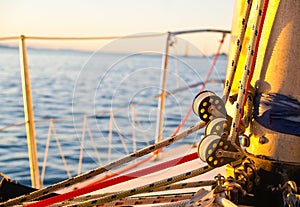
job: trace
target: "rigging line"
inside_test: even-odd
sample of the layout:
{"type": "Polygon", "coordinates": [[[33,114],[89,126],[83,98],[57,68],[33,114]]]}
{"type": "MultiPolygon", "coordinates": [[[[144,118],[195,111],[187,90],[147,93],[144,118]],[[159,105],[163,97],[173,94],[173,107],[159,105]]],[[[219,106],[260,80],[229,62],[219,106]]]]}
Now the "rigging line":
{"type": "Polygon", "coordinates": [[[126,39],[143,38],[154,37],[166,35],[168,33],[158,33],[156,34],[149,34],[139,35],[119,36],[115,36],[91,37],[49,37],[31,36],[26,36],[25,35],[26,39],[33,40],[105,40],[122,39],[126,39]]]}
{"type": "MultiPolygon", "coordinates": [[[[70,40],[78,41],[93,40],[104,40],[123,39],[128,39],[141,38],[154,37],[166,35],[168,33],[156,33],[154,34],[135,35],[125,36],[111,36],[93,37],[54,37],[30,36],[26,36],[24,35],[25,38],[29,40],[70,40]]],[[[12,36],[10,37],[0,37],[0,41],[13,40],[17,40],[21,37],[17,36],[12,36]]]]}
{"type": "Polygon", "coordinates": [[[78,176],[81,172],[82,164],[83,155],[84,145],[85,134],[87,121],[87,117],[85,116],[84,116],[82,132],[81,141],[80,152],[78,166],[78,174],[77,172],[78,176]]]}
{"type": "Polygon", "coordinates": [[[223,98],[224,103],[226,103],[228,99],[231,89],[235,73],[237,68],[238,62],[242,48],[243,43],[245,34],[246,33],[247,25],[249,22],[250,11],[252,6],[252,0],[248,0],[246,9],[244,11],[243,15],[243,19],[241,23],[241,27],[240,31],[241,31],[236,41],[236,48],[234,57],[231,64],[231,67],[228,68],[227,77],[224,88],[223,95],[222,100],[223,98]]]}
{"type": "Polygon", "coordinates": [[[198,159],[198,157],[197,153],[194,153],[168,161],[152,166],[123,175],[92,184],[85,187],[68,192],[64,194],[58,195],[38,202],[34,205],[30,205],[31,207],[36,206],[48,206],[54,203],[60,202],[69,199],[85,194],[98,190],[111,186],[118,184],[144,176],[153,173],[178,165],[197,159],[198,159]]]}
{"type": "Polygon", "coordinates": [[[45,173],[47,164],[48,152],[50,144],[51,134],[51,133],[53,126],[53,120],[50,120],[49,128],[48,131],[47,140],[46,144],[45,149],[43,164],[41,175],[41,185],[43,188],[45,173]]]}
{"type": "Polygon", "coordinates": [[[15,40],[19,40],[20,38],[20,36],[12,36],[8,37],[0,37],[0,41],[6,41],[15,40]]]}
{"type": "Polygon", "coordinates": [[[139,119],[137,115],[135,118],[137,123],[140,129],[141,127],[142,131],[142,135],[144,139],[144,140],[146,143],[146,145],[150,145],[149,139],[148,141],[144,128],[143,130],[143,128],[139,119]]]}
{"type": "Polygon", "coordinates": [[[20,123],[7,126],[0,128],[0,131],[3,131],[10,128],[24,125],[29,121],[25,121],[27,122],[22,122],[20,123]]]}
{"type": "Polygon", "coordinates": [[[254,72],[249,71],[255,69],[253,68],[255,67],[251,68],[252,64],[255,60],[254,59],[254,55],[255,51],[254,51],[258,46],[255,45],[259,44],[258,35],[258,31],[260,27],[261,24],[263,24],[262,19],[262,11],[264,7],[264,0],[258,0],[257,3],[255,10],[255,17],[254,19],[255,21],[252,26],[252,32],[250,38],[249,44],[248,45],[248,49],[244,66],[243,74],[241,79],[240,81],[237,99],[231,128],[230,132],[229,139],[234,145],[238,139],[237,138],[240,126],[240,121],[242,118],[244,104],[244,100],[246,93],[246,86],[251,80],[250,74],[254,72]]]}
{"type": "Polygon", "coordinates": [[[187,30],[177,31],[169,32],[173,35],[178,35],[192,33],[201,33],[205,32],[220,33],[229,33],[232,31],[228,30],[214,29],[198,29],[194,30],[187,30]]]}
{"type": "Polygon", "coordinates": [[[97,157],[98,161],[101,167],[103,165],[101,159],[100,155],[98,151],[97,146],[95,142],[95,140],[91,130],[88,124],[88,121],[87,123],[87,127],[88,133],[92,143],[93,147],[94,150],[97,157]]]}
{"type": "MultiPolygon", "coordinates": [[[[176,80],[175,78],[176,82],[176,88],[179,88],[180,84],[179,83],[179,73],[178,60],[177,58],[173,58],[175,70],[175,73],[176,77],[175,75],[176,80]]],[[[178,52],[176,47],[175,44],[177,43],[177,39],[176,36],[173,37],[174,39],[171,45],[170,44],[170,49],[171,47],[174,51],[174,55],[171,57],[176,57],[178,56],[178,52]]]]}
{"type": "Polygon", "coordinates": [[[132,117],[132,134],[133,148],[133,152],[136,151],[136,142],[135,127],[135,110],[134,105],[131,105],[132,117]]]}
{"type": "Polygon", "coordinates": [[[5,202],[0,203],[0,206],[9,206],[18,204],[22,202],[30,201],[30,200],[38,198],[60,189],[65,188],[71,185],[87,180],[100,174],[122,165],[143,156],[151,153],[171,144],[180,140],[194,133],[202,128],[206,126],[205,122],[199,122],[194,125],[179,133],[178,135],[169,137],[165,139],[158,143],[150,145],[133,153],[127,155],[122,158],[110,163],[100,167],[94,169],[77,176],[60,182],[42,189],[35,191],[31,193],[14,198],[9,200],[5,202]]]}
{"type": "MultiPolygon", "coordinates": [[[[34,40],[108,40],[112,39],[129,38],[138,38],[151,37],[162,36],[168,34],[169,32],[162,32],[164,33],[150,34],[139,35],[127,36],[112,36],[92,37],[52,37],[32,36],[23,36],[27,39],[34,40]]],[[[209,29],[199,29],[197,30],[186,30],[170,32],[172,35],[178,35],[192,33],[202,33],[206,32],[223,33],[230,33],[230,31],[229,30],[209,29]]],[[[7,37],[0,37],[0,41],[13,40],[19,40],[20,36],[11,36],[7,37]]]]}
{"type": "Polygon", "coordinates": [[[190,171],[161,180],[135,188],[129,190],[121,191],[117,193],[112,195],[108,195],[98,199],[93,199],[82,203],[77,205],[71,205],[68,207],[86,207],[98,205],[106,203],[123,198],[134,195],[146,192],[152,189],[153,189],[167,185],[180,181],[200,175],[210,171],[215,168],[209,166],[205,166],[194,170],[190,171]]]}
{"type": "MultiPolygon", "coordinates": [[[[210,67],[204,81],[203,82],[202,86],[199,90],[199,92],[202,92],[204,89],[209,80],[209,79],[219,56],[221,49],[222,45],[223,45],[226,34],[224,32],[220,41],[220,43],[216,53],[214,57],[210,67]]],[[[190,115],[192,111],[192,106],[190,106],[190,107],[182,120],[176,129],[173,133],[172,135],[176,135],[178,133],[185,123],[190,115]]]]}
{"type": "Polygon", "coordinates": [[[113,128],[112,130],[113,124],[113,113],[111,109],[110,113],[110,117],[109,128],[109,136],[108,151],[108,161],[111,162],[111,156],[112,140],[112,132],[113,128]]]}
{"type": "Polygon", "coordinates": [[[113,112],[112,113],[112,123],[114,123],[114,127],[115,126],[119,137],[121,141],[123,146],[126,153],[127,154],[129,154],[129,151],[126,144],[123,136],[122,135],[121,131],[116,122],[113,112]]]}
{"type": "Polygon", "coordinates": [[[52,128],[54,137],[55,137],[58,148],[63,162],[68,176],[70,180],[71,176],[72,177],[68,166],[63,152],[58,136],[56,132],[56,129],[54,125],[54,122],[52,122],[53,126],[52,128]]]}

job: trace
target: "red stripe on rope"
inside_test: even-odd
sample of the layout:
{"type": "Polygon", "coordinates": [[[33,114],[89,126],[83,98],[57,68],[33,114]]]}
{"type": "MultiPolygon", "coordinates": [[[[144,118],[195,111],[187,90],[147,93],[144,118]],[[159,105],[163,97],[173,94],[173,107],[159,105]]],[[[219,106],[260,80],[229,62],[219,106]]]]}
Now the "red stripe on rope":
{"type": "Polygon", "coordinates": [[[155,155],[154,153],[150,155],[150,156],[143,159],[137,162],[132,164],[133,165],[127,166],[125,167],[120,169],[115,172],[110,173],[105,175],[105,176],[99,178],[94,182],[90,184],[81,186],[81,188],[85,187],[86,186],[91,186],[95,184],[103,182],[103,181],[111,178],[121,174],[132,169],[141,165],[151,160],[155,155]]]}
{"type": "Polygon", "coordinates": [[[267,12],[269,1],[270,0],[265,0],[262,13],[261,20],[259,27],[258,33],[257,36],[257,43],[255,46],[255,48],[253,56],[253,60],[251,64],[251,67],[248,81],[245,90],[246,88],[245,98],[244,96],[243,104],[241,108],[242,110],[242,114],[240,117],[239,123],[238,126],[238,130],[240,130],[240,125],[243,117],[244,111],[244,107],[246,103],[248,94],[248,92],[251,82],[255,67],[257,56],[259,44],[261,37],[263,27],[265,19],[266,14],[267,12]]]}
{"type": "Polygon", "coordinates": [[[24,206],[37,207],[46,206],[66,200],[85,194],[98,190],[117,184],[137,178],[146,175],[168,168],[187,162],[197,159],[198,157],[197,153],[196,152],[191,154],[158,164],[154,166],[153,166],[120,176],[92,184],[83,188],[77,189],[76,190],[59,195],[27,205],[24,206]]]}

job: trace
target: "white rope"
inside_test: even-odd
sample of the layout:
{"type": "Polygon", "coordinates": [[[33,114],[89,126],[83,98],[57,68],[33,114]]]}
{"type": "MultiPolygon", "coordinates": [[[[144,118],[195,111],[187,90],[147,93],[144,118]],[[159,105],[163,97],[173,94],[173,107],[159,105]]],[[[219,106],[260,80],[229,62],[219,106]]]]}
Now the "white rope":
{"type": "Polygon", "coordinates": [[[243,114],[243,102],[245,98],[246,93],[247,83],[249,82],[251,65],[252,65],[254,51],[256,44],[258,44],[257,40],[257,36],[259,27],[262,22],[260,22],[263,8],[264,2],[263,0],[258,0],[255,9],[255,20],[252,26],[252,32],[251,34],[246,57],[242,78],[240,81],[238,95],[236,103],[236,109],[234,112],[233,120],[231,129],[229,137],[229,139],[232,143],[236,143],[239,127],[240,120],[243,114]]]}

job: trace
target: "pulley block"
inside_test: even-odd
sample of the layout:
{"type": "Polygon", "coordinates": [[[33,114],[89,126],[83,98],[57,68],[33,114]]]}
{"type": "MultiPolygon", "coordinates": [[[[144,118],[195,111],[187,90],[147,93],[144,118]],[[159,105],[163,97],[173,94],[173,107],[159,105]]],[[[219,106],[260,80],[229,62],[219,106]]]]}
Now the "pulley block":
{"type": "Polygon", "coordinates": [[[197,94],[197,95],[194,100],[192,105],[193,110],[196,115],[200,117],[200,119],[207,123],[215,118],[221,117],[225,118],[226,116],[226,111],[225,106],[221,98],[216,95],[215,93],[208,91],[204,91],[197,94]]]}
{"type": "Polygon", "coordinates": [[[217,135],[221,137],[221,136],[228,137],[230,128],[230,124],[226,118],[216,118],[212,120],[208,122],[208,123],[205,130],[205,135],[217,135]]]}
{"type": "Polygon", "coordinates": [[[198,149],[198,155],[202,161],[206,162],[212,167],[218,167],[222,166],[226,164],[233,163],[238,160],[242,159],[242,155],[240,151],[229,141],[224,138],[223,138],[218,135],[212,134],[204,137],[199,144],[198,149]]]}

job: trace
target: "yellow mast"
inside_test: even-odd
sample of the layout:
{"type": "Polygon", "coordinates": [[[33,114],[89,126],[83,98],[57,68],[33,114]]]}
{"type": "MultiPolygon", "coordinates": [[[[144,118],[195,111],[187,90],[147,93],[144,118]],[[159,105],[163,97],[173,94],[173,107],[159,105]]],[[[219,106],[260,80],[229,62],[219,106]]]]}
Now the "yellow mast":
{"type": "MultiPolygon", "coordinates": [[[[282,206],[273,194],[267,194],[267,186],[275,186],[289,180],[294,180],[300,186],[300,143],[299,130],[296,132],[288,131],[289,124],[284,131],[280,125],[286,125],[284,113],[290,109],[279,104],[294,102],[299,111],[300,102],[300,36],[300,1],[290,0],[281,1],[277,0],[273,1],[269,0],[267,11],[260,40],[255,68],[251,84],[255,88],[254,113],[251,124],[247,131],[249,138],[245,145],[246,154],[253,160],[262,182],[256,189],[256,196],[269,206],[282,206]],[[264,97],[286,97],[286,99],[269,99],[267,103],[264,97]],[[276,115],[272,114],[272,110],[276,111],[276,115]],[[275,125],[275,121],[279,124],[275,125]]],[[[243,73],[243,68],[245,63],[246,51],[250,35],[250,26],[253,19],[253,15],[252,8],[249,20],[236,72],[232,86],[231,95],[237,93],[240,79],[243,73]]],[[[241,19],[242,12],[245,8],[245,1],[236,1],[236,5],[233,22],[229,59],[231,60],[235,52],[235,39],[239,33],[238,23],[241,19]]],[[[231,104],[227,103],[226,108],[229,115],[232,116],[234,109],[231,104]]],[[[299,128],[299,117],[293,124],[292,128],[299,128]]],[[[276,196],[283,198],[281,193],[276,196]]],[[[229,60],[228,69],[231,63],[229,60]]],[[[227,172],[230,174],[230,167],[227,172]]],[[[299,112],[294,115],[299,116],[299,112]]]]}
{"type": "MultiPolygon", "coordinates": [[[[267,41],[262,41],[259,52],[253,82],[257,89],[257,93],[280,94],[296,99],[300,102],[300,60],[299,56],[300,52],[300,38],[299,34],[300,30],[300,1],[285,0],[280,2],[270,1],[270,11],[267,15],[264,30],[262,34],[262,39],[267,41]]],[[[250,145],[247,149],[248,152],[255,155],[263,155],[273,160],[283,163],[292,163],[300,165],[300,140],[298,136],[281,133],[275,131],[264,127],[255,121],[250,141],[250,145]]]]}

